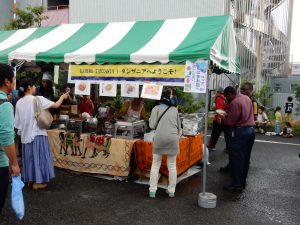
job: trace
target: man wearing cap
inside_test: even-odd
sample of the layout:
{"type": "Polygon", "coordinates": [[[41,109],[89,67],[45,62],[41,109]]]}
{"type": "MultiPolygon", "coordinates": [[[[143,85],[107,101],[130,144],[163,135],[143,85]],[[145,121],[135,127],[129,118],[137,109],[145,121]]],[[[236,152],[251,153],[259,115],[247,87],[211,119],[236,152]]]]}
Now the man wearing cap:
{"type": "Polygon", "coordinates": [[[48,73],[44,73],[42,78],[42,82],[40,86],[36,90],[36,95],[38,96],[42,96],[48,99],[49,100],[54,101],[56,100],[54,96],[53,84],[53,80],[52,75],[48,73]]]}
{"type": "MultiPolygon", "coordinates": [[[[230,133],[230,128],[223,123],[221,118],[219,114],[217,112],[214,118],[212,127],[212,131],[208,146],[208,149],[211,150],[215,150],[215,147],[222,131],[224,132],[226,147],[228,150],[227,145],[229,141],[230,133]]],[[[223,93],[223,89],[224,88],[220,87],[217,89],[217,93],[215,98],[215,102],[216,110],[221,110],[226,111],[227,109],[227,105],[226,100],[223,93]]]]}

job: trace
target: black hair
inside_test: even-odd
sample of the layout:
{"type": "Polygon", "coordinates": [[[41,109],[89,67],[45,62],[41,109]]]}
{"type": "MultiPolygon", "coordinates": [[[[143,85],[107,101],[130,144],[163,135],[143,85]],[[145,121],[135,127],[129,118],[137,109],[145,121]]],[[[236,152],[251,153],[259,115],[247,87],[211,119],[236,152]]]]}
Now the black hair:
{"type": "Polygon", "coordinates": [[[290,122],[286,122],[286,126],[288,127],[292,127],[291,123],[290,122]]]}
{"type": "Polygon", "coordinates": [[[293,102],[293,97],[291,96],[290,96],[286,99],[291,102],[292,100],[293,102]]]}
{"type": "Polygon", "coordinates": [[[245,87],[246,86],[248,90],[253,91],[253,84],[250,82],[246,82],[242,84],[242,87],[245,87]]]}
{"type": "Polygon", "coordinates": [[[35,81],[31,78],[30,77],[26,77],[22,79],[20,83],[20,86],[18,90],[19,97],[22,97],[20,98],[24,97],[25,93],[29,87],[31,87],[35,85],[35,81]]]}
{"type": "Polygon", "coordinates": [[[229,86],[225,88],[224,91],[224,95],[231,94],[236,94],[237,92],[235,88],[231,86],[229,86]]]}
{"type": "Polygon", "coordinates": [[[279,106],[277,106],[275,110],[276,111],[282,110],[281,109],[281,107],[279,106]]]}
{"type": "Polygon", "coordinates": [[[259,110],[260,108],[263,112],[265,109],[265,107],[263,106],[259,106],[259,110]]]}
{"type": "Polygon", "coordinates": [[[10,67],[12,66],[6,64],[0,63],[0,86],[1,88],[4,84],[6,79],[10,81],[11,83],[13,80],[14,76],[15,76],[13,67],[10,67]]]}
{"type": "Polygon", "coordinates": [[[167,105],[170,106],[172,105],[170,98],[171,96],[171,92],[170,90],[166,90],[162,92],[161,98],[159,102],[167,105]]]}

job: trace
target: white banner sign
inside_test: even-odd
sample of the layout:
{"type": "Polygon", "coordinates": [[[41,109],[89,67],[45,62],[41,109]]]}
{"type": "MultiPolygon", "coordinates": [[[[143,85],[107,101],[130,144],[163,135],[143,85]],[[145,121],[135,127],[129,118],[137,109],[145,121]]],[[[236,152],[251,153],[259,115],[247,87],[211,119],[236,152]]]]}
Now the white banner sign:
{"type": "Polygon", "coordinates": [[[197,60],[196,62],[186,61],[185,79],[184,82],[184,92],[204,93],[206,93],[207,79],[208,62],[203,60],[197,60]]]}

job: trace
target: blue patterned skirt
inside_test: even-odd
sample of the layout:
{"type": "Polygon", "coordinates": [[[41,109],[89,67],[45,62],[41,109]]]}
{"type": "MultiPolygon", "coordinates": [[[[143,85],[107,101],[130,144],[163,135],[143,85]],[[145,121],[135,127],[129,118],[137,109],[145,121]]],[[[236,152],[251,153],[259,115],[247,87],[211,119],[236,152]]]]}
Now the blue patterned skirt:
{"type": "Polygon", "coordinates": [[[48,137],[40,135],[35,137],[33,142],[26,144],[22,144],[22,178],[24,182],[46,183],[50,181],[51,179],[55,177],[54,171],[53,160],[48,139],[48,137]]]}

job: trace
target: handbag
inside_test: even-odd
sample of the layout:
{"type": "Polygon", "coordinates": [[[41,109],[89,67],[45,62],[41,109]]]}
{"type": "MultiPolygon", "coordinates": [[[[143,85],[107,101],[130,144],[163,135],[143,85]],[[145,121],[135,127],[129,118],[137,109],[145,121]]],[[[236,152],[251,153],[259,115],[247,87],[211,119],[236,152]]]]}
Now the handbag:
{"type": "Polygon", "coordinates": [[[53,121],[53,118],[51,114],[48,109],[44,109],[42,108],[40,99],[37,97],[34,98],[35,115],[35,119],[36,117],[38,127],[42,129],[48,129],[51,125],[53,121]]]}

